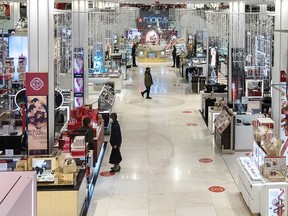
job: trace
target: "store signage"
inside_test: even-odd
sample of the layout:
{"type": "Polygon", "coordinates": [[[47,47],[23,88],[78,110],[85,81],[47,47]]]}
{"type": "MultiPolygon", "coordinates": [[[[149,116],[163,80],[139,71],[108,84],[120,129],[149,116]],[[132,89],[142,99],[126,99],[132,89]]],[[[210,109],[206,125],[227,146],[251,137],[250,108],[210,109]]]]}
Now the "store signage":
{"type": "Polygon", "coordinates": [[[209,186],[209,191],[217,193],[224,192],[225,190],[226,189],[220,186],[211,186],[210,188],[209,186]]]}
{"type": "Polygon", "coordinates": [[[28,146],[29,154],[40,154],[48,152],[48,105],[47,101],[48,93],[48,73],[28,72],[26,75],[26,85],[27,107],[26,112],[27,126],[28,142],[28,146]]]}
{"type": "Polygon", "coordinates": [[[286,201],[285,192],[285,188],[269,188],[268,191],[268,214],[266,215],[277,216],[282,216],[286,215],[285,212],[286,205],[285,207],[286,201]]]}
{"type": "Polygon", "coordinates": [[[48,95],[48,73],[42,73],[38,72],[34,73],[30,72],[27,72],[26,75],[26,94],[29,95],[48,95]]]}
{"type": "Polygon", "coordinates": [[[84,53],[83,48],[74,48],[74,53],[73,68],[74,86],[74,108],[85,105],[84,104],[84,53]]]}
{"type": "Polygon", "coordinates": [[[280,82],[285,82],[286,84],[286,72],[283,70],[281,70],[280,73],[280,82]]]}

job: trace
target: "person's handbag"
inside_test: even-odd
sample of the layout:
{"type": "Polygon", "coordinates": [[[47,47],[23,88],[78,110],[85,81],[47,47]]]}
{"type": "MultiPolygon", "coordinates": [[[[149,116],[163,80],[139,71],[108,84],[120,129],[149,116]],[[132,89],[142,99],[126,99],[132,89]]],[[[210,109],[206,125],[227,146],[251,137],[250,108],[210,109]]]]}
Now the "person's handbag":
{"type": "Polygon", "coordinates": [[[112,148],[109,160],[110,165],[111,164],[119,164],[122,160],[122,158],[119,148],[112,148]]]}

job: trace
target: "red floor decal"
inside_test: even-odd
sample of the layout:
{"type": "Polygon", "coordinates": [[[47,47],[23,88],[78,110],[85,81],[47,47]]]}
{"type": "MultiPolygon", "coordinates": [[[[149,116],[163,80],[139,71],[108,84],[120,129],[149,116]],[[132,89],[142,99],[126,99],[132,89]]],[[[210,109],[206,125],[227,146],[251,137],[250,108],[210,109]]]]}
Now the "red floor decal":
{"type": "Polygon", "coordinates": [[[199,162],[204,163],[209,163],[213,162],[213,160],[209,158],[203,158],[199,159],[199,162]]]}
{"type": "Polygon", "coordinates": [[[195,123],[188,123],[187,126],[197,126],[197,124],[195,123]]]}
{"type": "Polygon", "coordinates": [[[101,172],[100,175],[104,177],[107,177],[115,175],[115,173],[113,172],[107,171],[103,171],[105,172],[101,172]]]}
{"type": "Polygon", "coordinates": [[[181,113],[192,113],[192,111],[184,111],[181,113]]]}
{"type": "Polygon", "coordinates": [[[226,189],[220,186],[211,186],[210,188],[209,186],[209,191],[217,193],[222,192],[226,191],[224,190],[226,189]]]}
{"type": "Polygon", "coordinates": [[[248,157],[252,156],[252,153],[250,152],[246,153],[245,155],[248,157]]]}

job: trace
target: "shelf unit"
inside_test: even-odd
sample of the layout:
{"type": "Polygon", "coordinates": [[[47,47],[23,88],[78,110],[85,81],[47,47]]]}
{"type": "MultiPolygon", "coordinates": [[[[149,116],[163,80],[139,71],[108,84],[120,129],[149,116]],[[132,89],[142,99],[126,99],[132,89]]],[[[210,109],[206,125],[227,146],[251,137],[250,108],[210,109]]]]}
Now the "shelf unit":
{"type": "Polygon", "coordinates": [[[106,83],[100,92],[98,100],[98,108],[99,112],[102,116],[104,120],[104,132],[106,135],[110,133],[110,128],[109,117],[112,110],[113,105],[115,100],[115,96],[114,89],[109,83],[106,83]]]}

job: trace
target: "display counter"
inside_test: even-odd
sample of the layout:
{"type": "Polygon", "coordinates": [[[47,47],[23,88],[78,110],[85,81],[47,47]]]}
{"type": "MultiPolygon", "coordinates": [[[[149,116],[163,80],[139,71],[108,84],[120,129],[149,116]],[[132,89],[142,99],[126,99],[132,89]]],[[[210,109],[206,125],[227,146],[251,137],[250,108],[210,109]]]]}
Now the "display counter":
{"type": "Polygon", "coordinates": [[[138,46],[137,51],[138,55],[136,56],[138,57],[137,60],[139,62],[165,62],[167,61],[166,56],[166,50],[154,50],[147,48],[139,48],[138,46]]]}
{"type": "Polygon", "coordinates": [[[93,85],[93,89],[95,90],[99,90],[99,85],[101,89],[105,83],[113,82],[114,84],[114,89],[115,93],[120,93],[122,90],[123,86],[123,82],[122,75],[117,76],[113,77],[105,77],[101,76],[95,77],[89,77],[89,83],[92,83],[93,85]]]}
{"type": "Polygon", "coordinates": [[[215,128],[214,122],[216,118],[221,112],[222,111],[219,107],[209,106],[208,111],[208,128],[210,133],[213,134],[214,134],[215,128]]]}
{"type": "Polygon", "coordinates": [[[288,185],[287,180],[282,182],[272,182],[260,175],[258,165],[254,163],[253,157],[240,157],[238,160],[238,188],[241,193],[244,200],[249,208],[253,214],[259,214],[262,216],[277,216],[275,215],[287,216],[287,211],[283,210],[287,208],[287,189],[288,185]]]}
{"type": "MultiPolygon", "coordinates": [[[[201,101],[201,108],[200,110],[204,118],[206,117],[206,114],[208,114],[208,110],[206,111],[205,107],[206,109],[205,99],[208,98],[211,94],[212,93],[207,93],[203,91],[200,91],[201,101]]],[[[224,101],[227,102],[227,92],[221,93],[214,92],[214,94],[216,101],[220,101],[223,97],[224,99],[224,101]]]]}
{"type": "Polygon", "coordinates": [[[75,185],[39,185],[38,183],[37,190],[37,215],[42,216],[61,216],[65,215],[74,216],[78,216],[83,210],[87,191],[86,191],[88,184],[87,180],[85,176],[85,169],[80,169],[75,180],[75,185]]]}
{"type": "Polygon", "coordinates": [[[193,76],[189,72],[188,77],[189,88],[192,93],[200,93],[200,91],[204,90],[205,86],[206,76],[193,76]]]}
{"type": "Polygon", "coordinates": [[[23,150],[22,148],[27,146],[21,146],[22,134],[22,127],[14,127],[13,132],[9,132],[9,129],[6,129],[5,126],[10,127],[12,126],[8,125],[4,125],[0,130],[0,151],[6,152],[5,151],[5,149],[12,149],[14,150],[14,154],[20,154],[23,150]]]}

